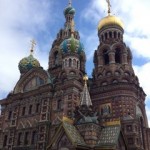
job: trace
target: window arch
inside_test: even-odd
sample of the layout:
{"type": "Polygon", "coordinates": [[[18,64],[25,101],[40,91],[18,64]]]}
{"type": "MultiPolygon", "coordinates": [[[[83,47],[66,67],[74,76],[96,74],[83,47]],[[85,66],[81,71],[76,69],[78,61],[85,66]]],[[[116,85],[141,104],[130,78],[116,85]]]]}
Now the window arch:
{"type": "Polygon", "coordinates": [[[120,39],[120,31],[118,34],[118,38],[120,39]]]}
{"type": "Polygon", "coordinates": [[[112,32],[110,30],[109,34],[109,38],[112,38],[112,32]]]}
{"type": "Polygon", "coordinates": [[[62,100],[60,98],[57,102],[57,110],[60,110],[62,107],[62,100]]]}
{"type": "Polygon", "coordinates": [[[107,33],[105,33],[105,40],[107,40],[108,36],[107,37],[107,33]]]}
{"type": "Polygon", "coordinates": [[[70,57],[69,62],[69,67],[73,66],[72,65],[72,59],[70,57]]]}
{"type": "Polygon", "coordinates": [[[33,89],[39,86],[44,84],[44,80],[40,77],[39,78],[38,76],[33,78],[25,85],[24,90],[24,91],[28,91],[33,89]]]}
{"type": "Polygon", "coordinates": [[[118,48],[116,48],[115,57],[115,62],[120,64],[121,62],[121,56],[120,49],[118,48]]]}
{"type": "Polygon", "coordinates": [[[114,34],[114,38],[117,38],[117,34],[115,30],[114,34]]]}
{"type": "Polygon", "coordinates": [[[73,66],[76,67],[76,59],[73,59],[73,66]]]}
{"type": "Polygon", "coordinates": [[[105,65],[109,64],[109,59],[108,50],[104,50],[103,56],[104,58],[104,63],[105,65]]]}

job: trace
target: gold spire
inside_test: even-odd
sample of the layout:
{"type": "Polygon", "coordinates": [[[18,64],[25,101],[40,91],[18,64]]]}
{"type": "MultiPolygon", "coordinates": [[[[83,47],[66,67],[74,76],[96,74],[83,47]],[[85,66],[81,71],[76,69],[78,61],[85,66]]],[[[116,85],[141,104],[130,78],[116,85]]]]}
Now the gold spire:
{"type": "Polygon", "coordinates": [[[31,42],[31,46],[30,53],[32,55],[34,51],[34,48],[36,44],[35,40],[34,39],[29,42],[31,42]]]}
{"type": "Polygon", "coordinates": [[[86,83],[87,85],[88,77],[87,75],[84,75],[83,80],[85,81],[85,85],[86,83]]]}
{"type": "Polygon", "coordinates": [[[90,95],[88,89],[87,85],[88,77],[87,75],[84,75],[83,79],[85,82],[85,83],[82,94],[81,99],[81,104],[80,102],[81,107],[83,105],[89,106],[87,107],[92,106],[92,103],[90,95]]]}
{"type": "Polygon", "coordinates": [[[110,15],[111,11],[111,7],[110,0],[106,0],[106,1],[108,5],[108,15],[110,15]]]}
{"type": "Polygon", "coordinates": [[[68,5],[71,6],[72,6],[72,0],[69,0],[69,1],[68,5]]]}

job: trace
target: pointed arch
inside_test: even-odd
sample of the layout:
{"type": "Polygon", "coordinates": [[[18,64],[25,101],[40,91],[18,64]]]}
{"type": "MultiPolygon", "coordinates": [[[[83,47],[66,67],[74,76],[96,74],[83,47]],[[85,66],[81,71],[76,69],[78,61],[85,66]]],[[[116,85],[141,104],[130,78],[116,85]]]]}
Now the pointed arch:
{"type": "Polygon", "coordinates": [[[22,121],[18,124],[17,129],[24,129],[25,127],[24,123],[22,121]]]}
{"type": "Polygon", "coordinates": [[[25,128],[29,128],[33,126],[32,125],[28,119],[25,124],[25,128]]]}
{"type": "Polygon", "coordinates": [[[24,92],[25,87],[33,78],[39,78],[37,79],[36,79],[37,85],[37,87],[44,84],[48,82],[48,76],[46,71],[42,68],[36,69],[34,68],[32,69],[22,76],[21,77],[19,81],[17,83],[14,89],[14,94],[17,93],[22,92],[20,93],[24,92]]]}

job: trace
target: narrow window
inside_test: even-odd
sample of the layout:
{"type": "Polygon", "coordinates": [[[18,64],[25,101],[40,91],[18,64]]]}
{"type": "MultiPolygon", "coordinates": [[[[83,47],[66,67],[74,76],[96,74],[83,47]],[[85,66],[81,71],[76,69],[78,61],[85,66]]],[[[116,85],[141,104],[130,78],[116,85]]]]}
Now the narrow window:
{"type": "Polygon", "coordinates": [[[112,38],[112,32],[109,32],[109,38],[112,38]]]}
{"type": "Polygon", "coordinates": [[[12,113],[12,111],[9,111],[8,118],[9,119],[11,119],[12,113]]]}
{"type": "Polygon", "coordinates": [[[29,114],[32,114],[32,105],[30,105],[29,108],[29,114]]]}
{"type": "Polygon", "coordinates": [[[105,33],[105,40],[107,40],[107,33],[105,33]]]}
{"type": "Polygon", "coordinates": [[[37,114],[40,110],[40,104],[38,102],[36,105],[36,112],[37,114]]]}
{"type": "Polygon", "coordinates": [[[62,105],[62,101],[60,100],[58,100],[57,103],[57,109],[60,110],[62,106],[60,105],[62,105]]]}
{"type": "Polygon", "coordinates": [[[76,61],[77,60],[73,59],[73,66],[76,67],[76,61]]]}
{"type": "Polygon", "coordinates": [[[105,65],[109,64],[109,60],[108,51],[106,49],[104,52],[104,63],[105,65]]]}
{"type": "Polygon", "coordinates": [[[25,114],[26,107],[23,107],[22,112],[22,116],[26,115],[25,114]]]}
{"type": "Polygon", "coordinates": [[[25,132],[25,135],[24,144],[27,145],[29,144],[29,132],[25,132]]]}
{"type": "Polygon", "coordinates": [[[69,59],[69,67],[73,66],[72,65],[72,61],[73,60],[69,59]]]}
{"type": "Polygon", "coordinates": [[[117,38],[117,34],[115,30],[114,34],[114,38],[117,38]]]}
{"type": "Polygon", "coordinates": [[[8,137],[6,134],[4,137],[3,147],[5,147],[7,145],[7,141],[8,137]]]}
{"type": "Polygon", "coordinates": [[[22,135],[21,131],[18,135],[17,145],[21,145],[21,141],[22,135]]]}
{"type": "Polygon", "coordinates": [[[120,40],[120,33],[118,33],[118,37],[120,40]]]}
{"type": "Polygon", "coordinates": [[[37,139],[37,132],[35,131],[32,132],[32,137],[31,144],[35,144],[37,139]]]}
{"type": "Polygon", "coordinates": [[[115,62],[117,63],[121,63],[121,62],[120,49],[118,48],[116,49],[115,58],[115,62]]]}

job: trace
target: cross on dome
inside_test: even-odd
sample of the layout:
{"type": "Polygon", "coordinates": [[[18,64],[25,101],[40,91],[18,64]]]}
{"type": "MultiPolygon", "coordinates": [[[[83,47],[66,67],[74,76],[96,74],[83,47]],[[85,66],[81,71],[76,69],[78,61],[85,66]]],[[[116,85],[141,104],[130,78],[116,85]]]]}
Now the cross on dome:
{"type": "Polygon", "coordinates": [[[72,0],[69,0],[69,4],[68,2],[69,6],[72,6],[72,0]]]}
{"type": "Polygon", "coordinates": [[[110,0],[106,0],[106,1],[108,5],[108,15],[110,15],[111,11],[111,7],[110,0]]]}
{"type": "Polygon", "coordinates": [[[35,40],[34,39],[30,41],[31,43],[31,50],[30,48],[31,56],[33,54],[34,50],[34,48],[36,44],[35,40]]]}

